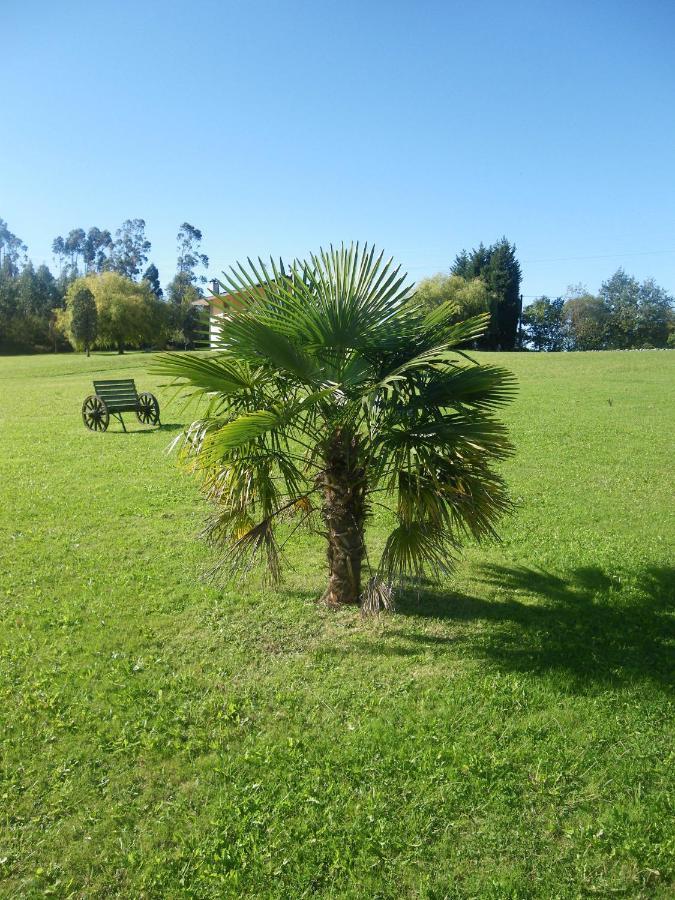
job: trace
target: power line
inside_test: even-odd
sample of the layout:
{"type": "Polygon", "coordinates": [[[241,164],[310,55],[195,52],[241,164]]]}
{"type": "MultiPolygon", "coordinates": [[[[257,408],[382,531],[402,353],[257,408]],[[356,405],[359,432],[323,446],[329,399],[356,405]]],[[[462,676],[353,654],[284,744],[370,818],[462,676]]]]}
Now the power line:
{"type": "Polygon", "coordinates": [[[628,256],[642,256],[675,253],[675,248],[651,251],[633,251],[619,252],[610,254],[562,257],[530,259],[522,260],[523,263],[552,262],[582,260],[603,259],[614,258],[628,256]]]}
{"type": "MultiPolygon", "coordinates": [[[[670,249],[647,251],[623,251],[607,254],[584,255],[559,257],[539,258],[532,258],[520,260],[521,263],[529,263],[552,262],[618,258],[627,257],[670,254],[675,252],[675,248],[670,249]]],[[[446,261],[438,266],[432,266],[424,264],[416,264],[407,266],[407,269],[423,269],[430,270],[435,268],[437,271],[449,268],[450,264],[446,261]]]]}

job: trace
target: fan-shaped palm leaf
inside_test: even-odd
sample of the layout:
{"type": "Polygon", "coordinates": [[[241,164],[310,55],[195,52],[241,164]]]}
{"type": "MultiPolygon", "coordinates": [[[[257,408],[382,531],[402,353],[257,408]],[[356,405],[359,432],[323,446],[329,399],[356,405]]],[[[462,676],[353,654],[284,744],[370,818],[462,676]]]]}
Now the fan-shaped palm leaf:
{"type": "Polygon", "coordinates": [[[222,320],[217,353],[164,355],[156,368],[186,392],[207,398],[204,411],[183,436],[183,456],[198,474],[215,511],[207,533],[234,565],[241,566],[246,557],[264,551],[273,578],[281,573],[275,528],[281,516],[298,515],[303,522],[319,504],[328,545],[328,585],[323,598],[333,604],[358,601],[371,497],[376,492],[389,496],[397,521],[366,590],[367,604],[390,603],[390,584],[403,575],[440,574],[450,568],[463,538],[493,536],[495,520],[509,508],[505,487],[492,465],[512,452],[504,426],[494,418],[494,410],[513,398],[514,379],[505,369],[472,361],[462,348],[486,329],[486,315],[456,323],[454,306],[446,303],[430,313],[418,306],[404,275],[372,247],[355,245],[326,249],[289,265],[259,261],[233,267],[222,282],[233,299],[222,320]]]}

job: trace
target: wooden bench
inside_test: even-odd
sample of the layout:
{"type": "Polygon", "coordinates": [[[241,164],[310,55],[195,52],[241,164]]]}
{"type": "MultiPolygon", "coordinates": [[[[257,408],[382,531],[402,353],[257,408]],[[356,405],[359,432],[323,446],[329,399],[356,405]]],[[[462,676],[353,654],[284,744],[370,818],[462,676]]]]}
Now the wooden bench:
{"type": "Polygon", "coordinates": [[[151,425],[161,424],[159,404],[155,396],[148,392],[138,393],[133,379],[113,379],[111,380],[94,380],[93,384],[95,393],[87,396],[82,405],[82,416],[85,426],[92,431],[107,431],[111,414],[119,419],[125,432],[126,428],[121,414],[126,411],[135,413],[140,423],[151,425]]]}

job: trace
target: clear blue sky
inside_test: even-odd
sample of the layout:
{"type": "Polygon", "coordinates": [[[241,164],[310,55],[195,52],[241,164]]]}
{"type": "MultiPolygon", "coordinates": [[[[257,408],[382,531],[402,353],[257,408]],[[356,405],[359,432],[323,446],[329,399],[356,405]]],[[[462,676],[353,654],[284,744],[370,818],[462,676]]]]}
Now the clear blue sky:
{"type": "Polygon", "coordinates": [[[119,0],[103,4],[73,0],[1,0],[0,49],[4,86],[0,108],[0,215],[28,245],[31,257],[51,264],[51,239],[77,226],[117,227],[125,218],[144,217],[163,283],[174,274],[176,230],[185,219],[203,230],[212,274],[244,255],[298,256],[325,243],[355,239],[374,241],[399,259],[415,279],[447,268],[458,251],[505,235],[516,243],[523,266],[525,296],[561,294],[572,281],[594,289],[620,265],[640,278],[650,276],[675,293],[675,4],[670,0],[576,0],[512,2],[341,1],[119,0]]]}

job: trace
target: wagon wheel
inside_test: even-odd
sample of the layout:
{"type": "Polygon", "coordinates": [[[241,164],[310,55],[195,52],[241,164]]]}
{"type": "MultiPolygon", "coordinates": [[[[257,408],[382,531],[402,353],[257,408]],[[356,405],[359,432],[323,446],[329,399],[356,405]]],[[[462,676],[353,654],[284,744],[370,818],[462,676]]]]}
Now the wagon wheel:
{"type": "Polygon", "coordinates": [[[89,430],[106,432],[109,422],[109,411],[105,401],[96,395],[89,395],[85,400],[82,407],[82,416],[84,424],[89,430]]]}
{"type": "Polygon", "coordinates": [[[136,411],[137,418],[143,424],[150,425],[154,425],[158,423],[160,414],[159,404],[153,393],[145,392],[139,395],[136,411]]]}

